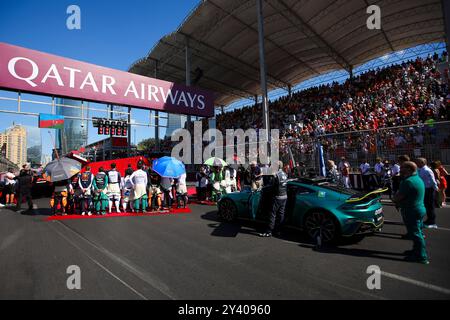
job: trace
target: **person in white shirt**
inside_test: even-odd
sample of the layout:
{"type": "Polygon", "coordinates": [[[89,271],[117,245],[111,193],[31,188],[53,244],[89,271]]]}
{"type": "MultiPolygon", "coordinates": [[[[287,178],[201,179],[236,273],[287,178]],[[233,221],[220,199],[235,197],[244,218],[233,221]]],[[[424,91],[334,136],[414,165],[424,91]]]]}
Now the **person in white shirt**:
{"type": "Polygon", "coordinates": [[[361,163],[360,168],[359,167],[362,176],[363,188],[365,190],[369,190],[370,188],[370,184],[369,184],[371,172],[370,171],[370,164],[366,161],[365,161],[361,163]]]}
{"type": "Polygon", "coordinates": [[[147,173],[142,169],[144,164],[140,160],[137,165],[137,170],[132,174],[130,178],[133,188],[134,210],[137,212],[145,212],[147,208],[148,201],[147,190],[147,186],[148,180],[147,173]]]}
{"type": "Polygon", "coordinates": [[[350,172],[350,164],[346,161],[345,157],[342,157],[340,163],[338,164],[338,168],[341,176],[342,182],[345,188],[349,189],[351,188],[350,184],[350,180],[349,176],[350,172]]]}
{"type": "Polygon", "coordinates": [[[4,182],[5,186],[3,192],[5,195],[5,205],[8,206],[12,206],[14,205],[15,187],[16,180],[15,179],[14,170],[11,168],[9,168],[7,173],[5,174],[4,178],[4,182]]]}
{"type": "Polygon", "coordinates": [[[377,186],[380,186],[381,182],[384,172],[384,165],[381,159],[382,158],[377,157],[376,159],[376,163],[374,166],[374,168],[376,176],[376,180],[377,186]]]}
{"type": "Polygon", "coordinates": [[[186,173],[183,173],[178,179],[176,186],[177,196],[177,208],[181,207],[185,208],[188,200],[187,192],[186,177],[186,173]]]}
{"type": "Polygon", "coordinates": [[[173,195],[172,194],[172,186],[174,182],[174,178],[165,177],[161,177],[161,187],[164,195],[163,206],[167,209],[171,208],[172,204],[173,195]]]}
{"type": "Polygon", "coordinates": [[[224,171],[224,178],[225,182],[224,187],[226,193],[230,193],[236,191],[237,187],[236,177],[237,173],[235,169],[230,166],[227,166],[224,171]]]}
{"type": "Polygon", "coordinates": [[[112,211],[112,209],[113,201],[115,206],[116,210],[117,213],[121,213],[120,209],[121,191],[121,187],[122,179],[120,174],[116,169],[116,164],[112,162],[111,166],[111,170],[107,173],[108,177],[107,196],[108,194],[109,202],[109,213],[113,212],[112,211]]]}
{"type": "Polygon", "coordinates": [[[426,209],[427,217],[426,221],[424,221],[424,226],[428,228],[437,228],[436,222],[435,205],[435,192],[439,190],[438,185],[433,172],[427,165],[427,162],[425,158],[419,158],[415,161],[418,167],[418,173],[420,177],[423,181],[425,186],[425,191],[424,204],[426,209]]]}
{"type": "Polygon", "coordinates": [[[394,161],[392,161],[391,164],[392,182],[392,190],[394,195],[397,191],[398,191],[400,182],[400,165],[394,161]]]}
{"type": "Polygon", "coordinates": [[[134,199],[133,196],[133,184],[131,180],[131,175],[133,174],[133,170],[129,167],[125,172],[125,178],[122,178],[122,184],[121,182],[122,190],[122,204],[123,212],[127,212],[127,205],[130,204],[130,211],[133,212],[134,210],[132,204],[134,199]]]}

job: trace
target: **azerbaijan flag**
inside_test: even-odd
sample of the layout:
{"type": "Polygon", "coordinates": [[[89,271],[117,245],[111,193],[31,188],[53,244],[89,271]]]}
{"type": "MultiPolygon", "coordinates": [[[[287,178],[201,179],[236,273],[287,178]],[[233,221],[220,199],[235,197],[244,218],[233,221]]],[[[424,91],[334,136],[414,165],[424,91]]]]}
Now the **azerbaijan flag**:
{"type": "Polygon", "coordinates": [[[45,114],[40,114],[39,117],[39,128],[48,128],[59,129],[63,129],[64,125],[64,116],[59,115],[45,114]]]}

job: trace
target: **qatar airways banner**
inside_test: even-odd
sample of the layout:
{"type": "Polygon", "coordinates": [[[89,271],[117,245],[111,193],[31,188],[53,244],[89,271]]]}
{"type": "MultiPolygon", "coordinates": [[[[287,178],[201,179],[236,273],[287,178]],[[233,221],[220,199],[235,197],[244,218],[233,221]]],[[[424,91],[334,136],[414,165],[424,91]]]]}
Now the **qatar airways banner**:
{"type": "Polygon", "coordinates": [[[22,91],[73,98],[81,100],[93,101],[162,111],[166,112],[209,117],[214,116],[214,95],[209,92],[195,88],[99,66],[2,43],[0,43],[0,88],[11,89],[22,91]]]}

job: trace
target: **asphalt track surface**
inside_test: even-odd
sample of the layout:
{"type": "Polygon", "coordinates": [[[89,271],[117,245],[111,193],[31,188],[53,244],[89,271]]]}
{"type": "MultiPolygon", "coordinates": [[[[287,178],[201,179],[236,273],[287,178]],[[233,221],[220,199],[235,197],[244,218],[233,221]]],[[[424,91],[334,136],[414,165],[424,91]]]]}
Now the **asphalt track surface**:
{"type": "Polygon", "coordinates": [[[411,248],[411,241],[399,239],[405,230],[395,209],[389,204],[384,205],[386,223],[382,232],[359,241],[348,241],[336,246],[315,250],[314,245],[298,231],[289,230],[280,238],[259,238],[256,231],[260,226],[252,222],[222,223],[217,220],[215,207],[191,205],[192,213],[186,214],[134,217],[122,217],[57,221],[46,221],[48,199],[36,200],[38,209],[33,212],[18,213],[7,209],[0,209],[0,299],[242,299],[450,299],[450,208],[437,210],[439,229],[425,230],[431,265],[403,262],[403,251],[411,248]],[[72,265],[80,266],[81,273],[81,290],[69,290],[66,285],[68,277],[67,268],[72,265]],[[366,271],[372,264],[380,267],[381,273],[381,290],[368,290],[366,283],[369,276],[366,271]]]}

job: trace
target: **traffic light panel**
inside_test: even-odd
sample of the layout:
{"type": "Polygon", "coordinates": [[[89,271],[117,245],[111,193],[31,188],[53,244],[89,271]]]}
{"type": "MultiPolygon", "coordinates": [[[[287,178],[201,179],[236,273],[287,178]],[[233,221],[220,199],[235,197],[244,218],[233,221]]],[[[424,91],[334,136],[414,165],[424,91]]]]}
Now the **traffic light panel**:
{"type": "Polygon", "coordinates": [[[110,121],[108,120],[107,119],[104,123],[104,134],[106,135],[110,135],[110,121]]]}
{"type": "Polygon", "coordinates": [[[93,118],[93,126],[98,128],[98,134],[101,135],[127,136],[128,132],[128,125],[127,121],[114,120],[108,119],[97,118],[93,118]]]}
{"type": "Polygon", "coordinates": [[[111,121],[110,128],[111,135],[116,135],[116,123],[115,121],[111,121]]]}
{"type": "Polygon", "coordinates": [[[122,136],[127,136],[128,132],[128,126],[127,122],[123,122],[122,125],[122,136]]]}
{"type": "Polygon", "coordinates": [[[100,119],[96,121],[96,125],[98,128],[98,133],[99,135],[103,135],[104,133],[104,121],[101,119],[100,119]]]}

